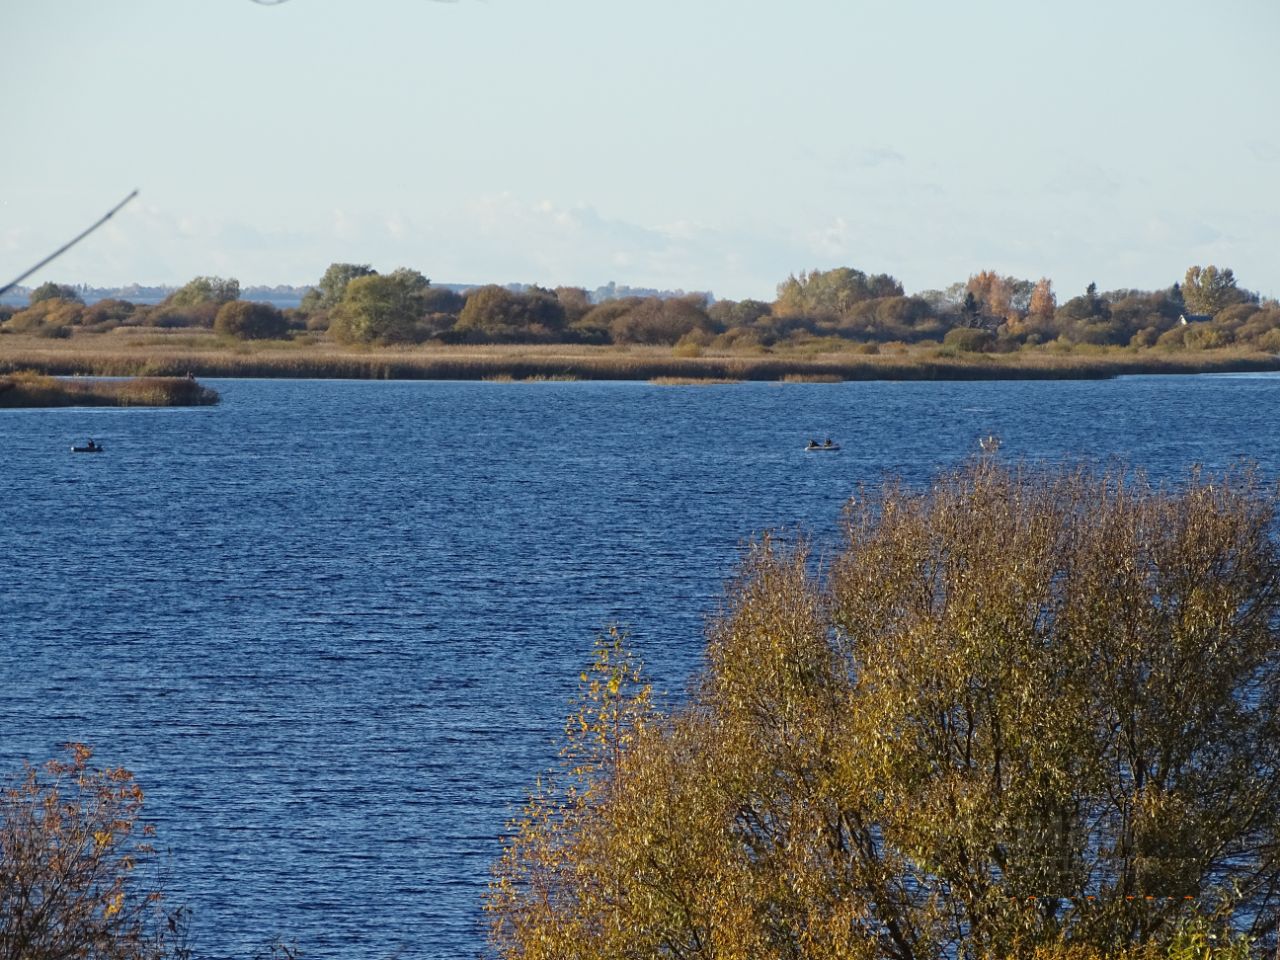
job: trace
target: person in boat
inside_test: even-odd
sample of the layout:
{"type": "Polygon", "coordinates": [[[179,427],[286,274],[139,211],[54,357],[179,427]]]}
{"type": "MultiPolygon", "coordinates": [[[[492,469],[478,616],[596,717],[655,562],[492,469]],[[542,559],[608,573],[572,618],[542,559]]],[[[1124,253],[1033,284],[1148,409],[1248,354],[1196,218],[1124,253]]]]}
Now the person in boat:
{"type": "Polygon", "coordinates": [[[87,449],[92,451],[97,449],[97,447],[94,438],[89,438],[87,444],[87,449]]]}
{"type": "Polygon", "coordinates": [[[819,444],[817,440],[811,438],[808,443],[808,449],[815,449],[819,447],[819,444]]]}
{"type": "Polygon", "coordinates": [[[823,445],[825,447],[829,447],[833,446],[832,438],[827,437],[823,445]]]}

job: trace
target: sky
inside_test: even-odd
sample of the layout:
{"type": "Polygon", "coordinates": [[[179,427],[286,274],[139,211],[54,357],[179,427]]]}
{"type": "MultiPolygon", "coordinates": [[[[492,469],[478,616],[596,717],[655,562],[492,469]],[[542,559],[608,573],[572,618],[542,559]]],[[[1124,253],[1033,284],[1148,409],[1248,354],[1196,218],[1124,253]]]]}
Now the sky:
{"type": "Polygon", "coordinates": [[[197,275],[236,276],[242,285],[314,283],[332,261],[414,267],[436,282],[655,287],[773,300],[777,283],[798,271],[846,266],[895,275],[910,292],[945,287],[985,268],[1027,279],[1051,277],[1062,301],[1095,281],[1099,289],[1168,287],[1194,263],[1232,267],[1242,287],[1280,296],[1280,5],[1273,0],[1073,0],[785,0],[292,0],[273,6],[235,0],[4,0],[0,79],[7,135],[0,151],[0,285],[91,224],[136,186],[141,193],[104,227],[25,283],[180,284],[197,275]]]}

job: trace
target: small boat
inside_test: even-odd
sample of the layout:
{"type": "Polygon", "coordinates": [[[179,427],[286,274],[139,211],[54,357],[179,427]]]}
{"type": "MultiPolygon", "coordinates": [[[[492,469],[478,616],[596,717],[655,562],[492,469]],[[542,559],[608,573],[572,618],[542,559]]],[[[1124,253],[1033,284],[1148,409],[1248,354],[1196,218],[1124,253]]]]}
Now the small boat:
{"type": "Polygon", "coordinates": [[[96,453],[103,452],[104,447],[91,439],[88,444],[83,446],[71,446],[71,452],[80,453],[96,453]]]}
{"type": "Polygon", "coordinates": [[[814,441],[809,442],[805,449],[809,452],[819,452],[817,451],[830,452],[838,451],[841,449],[839,444],[834,443],[827,439],[824,443],[819,444],[814,441]]]}

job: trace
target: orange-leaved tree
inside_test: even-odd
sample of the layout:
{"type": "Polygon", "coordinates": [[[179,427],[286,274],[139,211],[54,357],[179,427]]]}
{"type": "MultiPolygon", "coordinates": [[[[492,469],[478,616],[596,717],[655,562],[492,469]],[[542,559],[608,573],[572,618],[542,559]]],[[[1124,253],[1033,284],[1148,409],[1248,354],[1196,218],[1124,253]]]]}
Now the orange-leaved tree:
{"type": "Polygon", "coordinates": [[[141,822],[143,792],[127,769],[91,766],[92,751],[82,744],[68,744],[69,758],[49,761],[41,769],[28,765],[22,775],[11,779],[0,792],[0,960],[150,960],[185,956],[183,912],[166,910],[156,871],[156,855],[151,842],[154,828],[141,822]]]}

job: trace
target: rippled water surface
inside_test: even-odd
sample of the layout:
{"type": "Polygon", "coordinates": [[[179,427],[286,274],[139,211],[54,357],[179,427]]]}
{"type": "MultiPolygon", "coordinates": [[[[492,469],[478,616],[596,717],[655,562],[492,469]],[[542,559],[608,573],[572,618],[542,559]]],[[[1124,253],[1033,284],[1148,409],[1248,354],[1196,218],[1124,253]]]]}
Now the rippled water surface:
{"type": "Polygon", "coordinates": [[[315,958],[472,958],[484,950],[480,898],[504,819],[555,755],[554,741],[594,635],[613,621],[628,626],[658,685],[677,695],[699,661],[702,630],[746,537],[765,527],[804,528],[828,548],[835,543],[840,506],[859,484],[897,475],[918,484],[976,451],[976,438],[994,431],[1006,441],[1001,456],[1042,461],[1121,458],[1160,477],[1181,477],[1192,462],[1221,466],[1246,455],[1273,477],[1280,466],[1276,376],[1225,376],[1080,382],[757,384],[672,389],[641,384],[557,383],[526,384],[221,381],[222,406],[195,410],[0,411],[0,561],[0,770],[54,755],[62,741],[81,740],[138,775],[172,861],[172,890],[193,907],[198,954],[242,957],[277,933],[315,958]],[[805,454],[805,440],[830,435],[845,446],[838,454],[805,454]],[[107,447],[103,455],[70,455],[68,446],[92,435],[107,447]]]}

